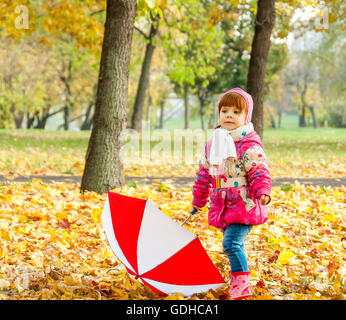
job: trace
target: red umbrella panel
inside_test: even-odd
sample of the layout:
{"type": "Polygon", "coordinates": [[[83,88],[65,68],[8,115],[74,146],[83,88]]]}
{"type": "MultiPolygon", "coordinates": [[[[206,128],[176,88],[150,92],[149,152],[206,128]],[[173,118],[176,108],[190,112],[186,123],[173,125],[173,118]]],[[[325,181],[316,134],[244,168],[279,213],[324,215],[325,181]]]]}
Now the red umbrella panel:
{"type": "Polygon", "coordinates": [[[129,274],[154,291],[162,294],[181,293],[187,296],[217,288],[225,283],[223,278],[210,259],[197,236],[185,229],[161,211],[151,201],[126,196],[112,192],[108,192],[104,208],[101,217],[108,242],[115,255],[125,266],[129,274]]]}

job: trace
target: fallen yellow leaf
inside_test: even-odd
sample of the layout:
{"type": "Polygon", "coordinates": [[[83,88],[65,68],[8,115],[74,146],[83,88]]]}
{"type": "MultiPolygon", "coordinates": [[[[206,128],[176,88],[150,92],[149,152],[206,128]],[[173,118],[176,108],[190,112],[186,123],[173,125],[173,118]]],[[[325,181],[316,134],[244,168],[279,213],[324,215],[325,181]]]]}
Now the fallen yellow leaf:
{"type": "Polygon", "coordinates": [[[101,216],[100,216],[103,210],[102,209],[94,208],[92,211],[91,216],[95,223],[100,223],[101,221],[101,216]]]}
{"type": "Polygon", "coordinates": [[[289,249],[283,249],[280,253],[278,257],[278,261],[282,264],[288,264],[290,260],[291,259],[295,256],[294,252],[293,252],[289,249]]]}

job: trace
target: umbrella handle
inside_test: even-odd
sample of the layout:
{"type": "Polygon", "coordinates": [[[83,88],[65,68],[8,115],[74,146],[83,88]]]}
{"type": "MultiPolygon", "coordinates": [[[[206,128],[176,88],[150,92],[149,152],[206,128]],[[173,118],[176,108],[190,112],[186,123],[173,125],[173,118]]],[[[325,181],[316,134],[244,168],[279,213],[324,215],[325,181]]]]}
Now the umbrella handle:
{"type": "Polygon", "coordinates": [[[181,225],[182,226],[190,219],[192,215],[194,215],[197,211],[198,210],[194,208],[190,213],[190,214],[181,225]]]}

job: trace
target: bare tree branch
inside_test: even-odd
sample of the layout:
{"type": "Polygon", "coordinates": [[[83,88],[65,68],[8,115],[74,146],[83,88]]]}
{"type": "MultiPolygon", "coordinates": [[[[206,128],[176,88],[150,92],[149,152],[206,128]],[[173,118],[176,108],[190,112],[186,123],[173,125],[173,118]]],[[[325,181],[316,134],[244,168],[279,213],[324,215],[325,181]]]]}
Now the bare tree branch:
{"type": "Polygon", "coordinates": [[[100,10],[90,13],[89,17],[90,16],[91,16],[101,13],[105,11],[104,9],[100,9],[100,10]]]}
{"type": "Polygon", "coordinates": [[[138,31],[138,32],[144,36],[144,38],[146,38],[148,40],[151,38],[142,31],[142,30],[135,26],[134,25],[134,29],[138,31]]]}

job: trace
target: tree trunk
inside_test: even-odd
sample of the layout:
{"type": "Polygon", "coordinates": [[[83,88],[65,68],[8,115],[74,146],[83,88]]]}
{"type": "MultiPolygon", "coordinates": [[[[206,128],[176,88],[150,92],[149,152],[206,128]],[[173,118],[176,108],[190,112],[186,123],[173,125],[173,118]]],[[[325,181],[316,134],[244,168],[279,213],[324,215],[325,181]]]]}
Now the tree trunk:
{"type": "MultiPolygon", "coordinates": [[[[310,109],[311,115],[313,119],[314,128],[319,128],[318,120],[317,119],[314,106],[309,105],[306,101],[305,99],[306,91],[307,93],[308,82],[307,75],[304,80],[304,85],[303,90],[302,88],[300,92],[301,94],[301,101],[303,110],[302,115],[303,115],[301,121],[302,121],[302,125],[300,125],[306,127],[305,118],[305,111],[306,107],[310,109]]],[[[297,88],[300,89],[300,87],[297,88]]]]}
{"type": "Polygon", "coordinates": [[[85,118],[80,128],[80,130],[90,130],[92,125],[93,117],[90,118],[92,119],[89,119],[93,105],[93,102],[90,102],[87,110],[85,116],[85,118]]]}
{"type": "Polygon", "coordinates": [[[26,128],[28,129],[32,128],[32,127],[34,123],[35,119],[39,117],[39,111],[35,111],[34,116],[33,114],[32,118],[29,112],[27,112],[27,121],[26,128]]]}
{"type": "Polygon", "coordinates": [[[69,108],[70,107],[66,106],[64,108],[64,130],[69,130],[69,108]]]}
{"type": "Polygon", "coordinates": [[[152,101],[152,97],[150,93],[150,80],[148,80],[148,98],[147,111],[146,120],[148,121],[149,125],[150,128],[151,116],[152,101]]]}
{"type": "MultiPolygon", "coordinates": [[[[43,109],[43,114],[41,118],[39,115],[39,111],[36,111],[33,117],[30,117],[30,115],[28,112],[27,115],[28,121],[27,128],[30,128],[33,124],[33,123],[36,118],[38,122],[35,127],[35,128],[42,129],[44,129],[47,121],[49,117],[53,116],[58,113],[63,112],[65,109],[65,107],[63,107],[56,111],[48,114],[50,107],[43,109]]],[[[62,125],[58,126],[58,129],[62,127],[63,127],[64,123],[62,125]]],[[[71,120],[68,121],[71,122],[71,120]]]]}
{"type": "Polygon", "coordinates": [[[46,111],[46,107],[43,111],[43,113],[42,117],[38,117],[37,119],[37,123],[35,127],[33,128],[38,129],[45,129],[46,123],[48,119],[49,115],[48,114],[49,109],[47,110],[46,111]]]}
{"type": "Polygon", "coordinates": [[[108,0],[107,5],[105,30],[102,49],[97,94],[95,105],[93,128],[91,134],[86,155],[85,167],[81,185],[81,193],[85,190],[94,191],[101,194],[119,186],[123,186],[125,182],[123,164],[120,155],[120,150],[125,141],[120,141],[122,131],[126,129],[127,113],[128,82],[131,46],[136,10],[136,0],[108,0]]]}
{"type": "Polygon", "coordinates": [[[72,103],[72,93],[70,84],[72,77],[72,60],[68,60],[68,65],[66,68],[63,60],[63,68],[62,72],[63,72],[60,76],[60,78],[63,83],[65,87],[66,100],[66,104],[64,108],[64,122],[63,124],[64,130],[69,130],[69,108],[71,107],[72,103]],[[67,69],[67,77],[65,74],[65,69],[67,69]]]}
{"type": "Polygon", "coordinates": [[[18,113],[18,117],[16,114],[15,108],[14,104],[12,104],[11,109],[10,109],[13,116],[13,118],[15,122],[16,129],[20,129],[22,127],[22,123],[24,118],[24,112],[20,111],[16,113],[18,113]]]}
{"type": "Polygon", "coordinates": [[[163,123],[164,109],[165,99],[162,99],[160,106],[160,113],[159,128],[162,129],[163,127],[163,123]]]}
{"type": "Polygon", "coordinates": [[[312,116],[314,127],[315,128],[319,128],[319,124],[317,118],[315,110],[315,107],[313,106],[308,106],[312,116]]]}
{"type": "Polygon", "coordinates": [[[252,121],[255,129],[261,138],[263,137],[263,101],[264,93],[265,75],[267,59],[270,47],[270,39],[276,16],[275,11],[275,0],[259,0],[255,24],[255,31],[252,46],[248,75],[247,92],[252,95],[254,106],[252,117],[252,121]]]}
{"type": "Polygon", "coordinates": [[[23,112],[19,112],[19,116],[17,117],[15,117],[16,130],[17,129],[21,129],[22,127],[23,120],[24,118],[24,114],[23,112]]]}
{"type": "Polygon", "coordinates": [[[305,108],[304,104],[301,104],[299,114],[299,127],[306,127],[305,116],[305,108]]]}
{"type": "Polygon", "coordinates": [[[152,103],[152,98],[149,92],[148,100],[147,115],[147,120],[149,123],[149,125],[151,121],[151,117],[152,103]]]}
{"type": "Polygon", "coordinates": [[[139,82],[137,90],[133,112],[131,122],[131,127],[139,132],[140,132],[142,127],[143,111],[144,104],[149,80],[150,68],[152,57],[155,47],[153,44],[153,40],[157,32],[158,24],[152,23],[150,32],[149,41],[146,47],[145,57],[144,58],[139,82]]]}
{"type": "Polygon", "coordinates": [[[278,114],[278,128],[281,128],[282,116],[282,111],[279,111],[278,114]]]}
{"type": "Polygon", "coordinates": [[[305,95],[307,91],[307,76],[305,76],[304,79],[304,84],[302,88],[298,85],[297,87],[300,92],[301,100],[301,112],[299,112],[299,127],[306,127],[306,123],[305,118],[306,120],[305,112],[306,108],[305,95]]]}
{"type": "Polygon", "coordinates": [[[184,128],[187,129],[189,128],[189,115],[188,98],[188,88],[185,84],[184,86],[184,90],[183,95],[184,101],[185,117],[185,124],[184,128]]]}
{"type": "Polygon", "coordinates": [[[203,97],[199,96],[198,95],[200,106],[200,110],[201,126],[202,130],[205,130],[204,115],[204,108],[205,102],[203,97]]]}
{"type": "Polygon", "coordinates": [[[41,118],[38,113],[37,122],[35,129],[45,129],[46,123],[48,119],[51,115],[49,114],[50,106],[49,104],[48,106],[43,108],[42,110],[42,114],[41,118]]]}
{"type": "Polygon", "coordinates": [[[93,87],[93,100],[89,102],[89,103],[85,116],[85,118],[80,128],[80,130],[91,130],[92,124],[93,124],[93,120],[94,114],[89,120],[90,114],[91,116],[91,111],[95,103],[97,90],[97,82],[93,87]]]}
{"type": "Polygon", "coordinates": [[[275,119],[273,115],[271,114],[270,114],[271,128],[276,128],[275,119]]]}

